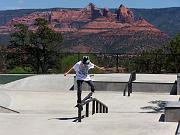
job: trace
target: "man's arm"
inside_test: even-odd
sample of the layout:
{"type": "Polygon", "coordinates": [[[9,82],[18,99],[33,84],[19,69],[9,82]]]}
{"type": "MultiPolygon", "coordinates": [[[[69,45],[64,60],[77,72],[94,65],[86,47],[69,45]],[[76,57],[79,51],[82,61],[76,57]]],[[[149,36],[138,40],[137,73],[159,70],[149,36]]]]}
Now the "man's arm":
{"type": "Polygon", "coordinates": [[[105,71],[105,68],[104,67],[100,67],[94,64],[94,67],[101,70],[105,71]]]}
{"type": "Polygon", "coordinates": [[[64,72],[64,76],[65,76],[70,73],[73,69],[73,67],[71,68],[65,73],[64,72]]]}

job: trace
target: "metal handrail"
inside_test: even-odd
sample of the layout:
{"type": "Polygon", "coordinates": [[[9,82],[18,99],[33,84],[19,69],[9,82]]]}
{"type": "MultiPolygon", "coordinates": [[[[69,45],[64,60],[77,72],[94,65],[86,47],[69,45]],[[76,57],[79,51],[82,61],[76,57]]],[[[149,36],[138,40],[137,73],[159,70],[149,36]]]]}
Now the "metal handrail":
{"type": "Polygon", "coordinates": [[[128,82],[125,87],[124,91],[123,92],[123,96],[126,96],[126,91],[128,88],[128,95],[129,97],[131,92],[132,94],[132,83],[135,79],[136,81],[136,71],[132,71],[128,82]]]}
{"type": "Polygon", "coordinates": [[[81,104],[81,106],[78,106],[78,122],[81,122],[82,116],[81,117],[82,109],[82,108],[85,104],[86,106],[86,113],[85,111],[86,117],[89,117],[89,103],[93,102],[92,103],[92,115],[96,113],[108,113],[108,107],[103,103],[97,99],[95,98],[91,98],[93,99],[90,99],[81,104]]]}

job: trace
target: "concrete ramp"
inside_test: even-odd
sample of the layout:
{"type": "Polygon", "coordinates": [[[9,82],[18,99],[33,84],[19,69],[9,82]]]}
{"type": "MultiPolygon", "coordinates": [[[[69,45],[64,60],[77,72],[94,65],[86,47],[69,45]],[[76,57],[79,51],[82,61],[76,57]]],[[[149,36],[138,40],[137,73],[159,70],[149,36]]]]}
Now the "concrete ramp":
{"type": "Polygon", "coordinates": [[[7,107],[10,105],[12,100],[10,96],[8,96],[10,95],[5,92],[0,91],[0,106],[7,107]]]}
{"type": "Polygon", "coordinates": [[[17,111],[13,110],[9,108],[8,108],[11,104],[12,100],[9,94],[6,93],[1,91],[0,94],[0,113],[20,113],[17,111]]]}
{"type": "Polygon", "coordinates": [[[7,90],[17,90],[34,91],[65,91],[70,89],[73,85],[74,78],[73,77],[74,75],[63,76],[63,74],[60,74],[56,75],[38,75],[29,77],[19,80],[6,84],[0,86],[0,89],[7,90]]]}

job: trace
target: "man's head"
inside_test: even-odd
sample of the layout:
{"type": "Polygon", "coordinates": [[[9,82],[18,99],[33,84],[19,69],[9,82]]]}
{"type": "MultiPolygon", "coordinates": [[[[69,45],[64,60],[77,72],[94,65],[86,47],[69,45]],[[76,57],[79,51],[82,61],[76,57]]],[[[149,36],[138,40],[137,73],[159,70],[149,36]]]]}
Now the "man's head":
{"type": "Polygon", "coordinates": [[[88,65],[90,62],[89,57],[87,56],[83,56],[82,63],[86,65],[88,65]]]}

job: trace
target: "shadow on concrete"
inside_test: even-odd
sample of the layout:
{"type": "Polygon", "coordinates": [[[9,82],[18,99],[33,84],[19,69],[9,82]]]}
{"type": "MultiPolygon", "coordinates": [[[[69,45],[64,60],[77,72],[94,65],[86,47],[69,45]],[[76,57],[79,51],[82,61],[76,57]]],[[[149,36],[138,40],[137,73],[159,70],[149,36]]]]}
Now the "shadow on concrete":
{"type": "Polygon", "coordinates": [[[148,111],[146,112],[140,112],[143,113],[163,113],[164,111],[165,106],[167,102],[167,101],[156,100],[154,101],[147,102],[154,105],[150,106],[141,107],[141,109],[146,110],[148,111]]]}
{"type": "Polygon", "coordinates": [[[170,92],[170,95],[177,95],[177,81],[175,81],[172,88],[170,92]]]}
{"type": "Polygon", "coordinates": [[[178,125],[176,130],[175,135],[180,135],[180,122],[178,122],[178,125]]]}
{"type": "MultiPolygon", "coordinates": [[[[71,122],[78,122],[78,117],[67,117],[63,118],[52,118],[47,120],[52,120],[53,119],[65,121],[66,120],[74,120],[71,122]]],[[[85,118],[85,116],[84,114],[81,118],[81,119],[85,118]]]]}

